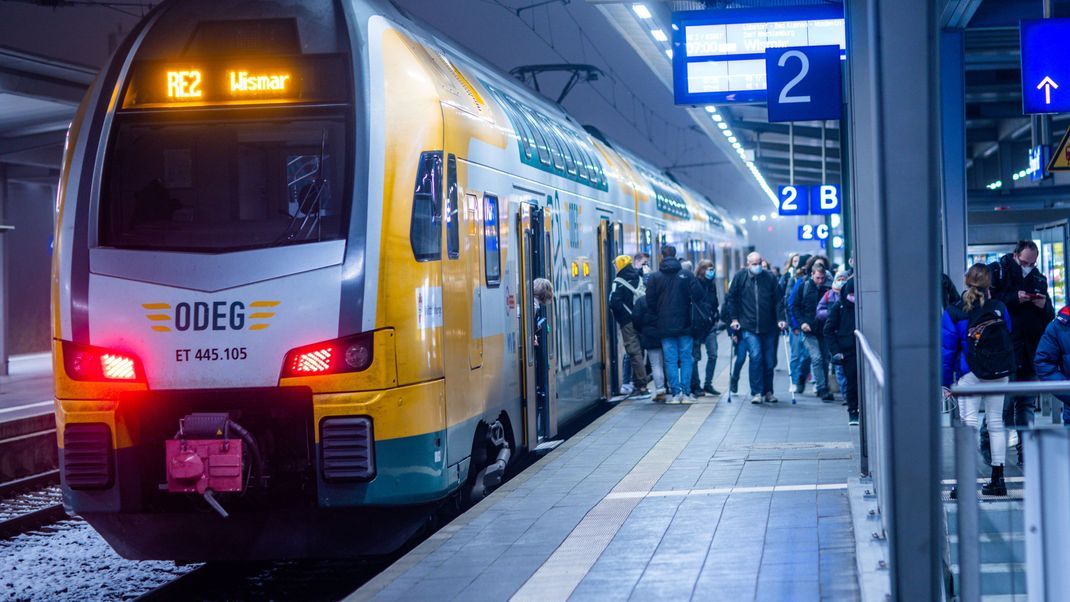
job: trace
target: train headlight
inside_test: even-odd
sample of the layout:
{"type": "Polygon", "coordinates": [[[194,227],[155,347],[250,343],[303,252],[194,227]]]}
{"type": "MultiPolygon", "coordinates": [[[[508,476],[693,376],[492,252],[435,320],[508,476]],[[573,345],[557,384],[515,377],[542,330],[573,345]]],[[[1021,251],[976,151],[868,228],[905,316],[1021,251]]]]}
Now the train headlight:
{"type": "Polygon", "coordinates": [[[293,349],[286,354],[282,372],[282,378],[321,375],[363,371],[369,367],[373,360],[373,332],[309,345],[293,349]]]}
{"type": "Polygon", "coordinates": [[[135,382],[144,381],[144,372],[137,357],[126,352],[79,344],[68,341],[62,341],[64,365],[66,373],[71,379],[81,381],[112,382],[135,382]]]}

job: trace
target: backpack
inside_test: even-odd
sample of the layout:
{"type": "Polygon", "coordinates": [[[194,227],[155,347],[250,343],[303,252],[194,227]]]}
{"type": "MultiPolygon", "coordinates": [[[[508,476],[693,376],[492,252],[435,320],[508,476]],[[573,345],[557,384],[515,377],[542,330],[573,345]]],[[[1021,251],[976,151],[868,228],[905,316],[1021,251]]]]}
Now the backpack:
{"type": "Polygon", "coordinates": [[[980,379],[991,380],[1010,377],[1015,365],[1014,349],[1006,323],[999,309],[993,308],[991,302],[973,310],[968,316],[968,325],[965,356],[967,365],[972,373],[980,379]]]}

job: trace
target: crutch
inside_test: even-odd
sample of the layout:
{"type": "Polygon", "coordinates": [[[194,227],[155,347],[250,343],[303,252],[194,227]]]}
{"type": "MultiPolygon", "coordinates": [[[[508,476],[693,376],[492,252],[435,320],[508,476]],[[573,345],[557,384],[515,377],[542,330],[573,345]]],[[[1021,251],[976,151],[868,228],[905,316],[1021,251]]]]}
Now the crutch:
{"type": "MultiPolygon", "coordinates": [[[[782,336],[785,353],[788,366],[789,379],[792,384],[796,382],[792,371],[791,353],[788,341],[789,336],[782,336]]],[[[793,386],[789,386],[789,390],[791,394],[791,398],[793,406],[797,403],[796,392],[793,386]]]]}
{"type": "Polygon", "coordinates": [[[727,388],[725,395],[728,404],[732,403],[732,395],[731,384],[732,374],[734,369],[736,350],[737,345],[730,333],[729,332],[730,354],[728,367],[729,373],[729,385],[727,388]]]}

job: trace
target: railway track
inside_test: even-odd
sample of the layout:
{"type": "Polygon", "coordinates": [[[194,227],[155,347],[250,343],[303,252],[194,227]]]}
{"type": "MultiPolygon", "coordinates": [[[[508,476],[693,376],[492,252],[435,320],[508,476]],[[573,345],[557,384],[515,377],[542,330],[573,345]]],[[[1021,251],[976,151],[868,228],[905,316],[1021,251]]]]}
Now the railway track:
{"type": "Polygon", "coordinates": [[[51,487],[59,483],[58,455],[54,414],[49,414],[19,419],[0,423],[0,539],[6,539],[69,518],[59,501],[59,494],[51,487]]]}

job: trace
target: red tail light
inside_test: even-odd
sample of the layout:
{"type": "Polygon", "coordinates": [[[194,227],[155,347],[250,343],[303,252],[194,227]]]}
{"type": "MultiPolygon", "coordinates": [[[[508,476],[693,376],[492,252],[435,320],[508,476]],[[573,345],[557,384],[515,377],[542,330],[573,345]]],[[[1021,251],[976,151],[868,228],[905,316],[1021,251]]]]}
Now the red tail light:
{"type": "Polygon", "coordinates": [[[65,371],[70,378],[81,381],[112,382],[137,382],[144,381],[144,372],[137,357],[128,353],[64,341],[62,342],[65,371]]]}
{"type": "Polygon", "coordinates": [[[283,366],[282,378],[364,371],[371,365],[373,358],[373,333],[365,333],[358,335],[314,344],[293,349],[287,353],[283,366]]]}

